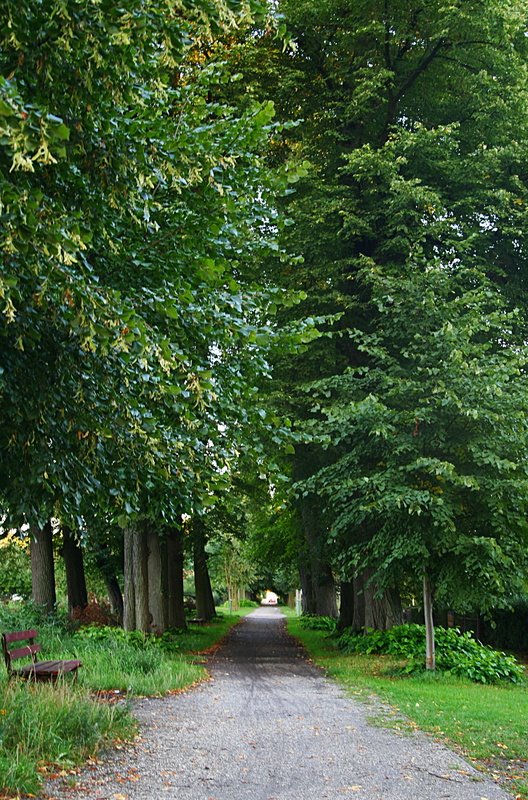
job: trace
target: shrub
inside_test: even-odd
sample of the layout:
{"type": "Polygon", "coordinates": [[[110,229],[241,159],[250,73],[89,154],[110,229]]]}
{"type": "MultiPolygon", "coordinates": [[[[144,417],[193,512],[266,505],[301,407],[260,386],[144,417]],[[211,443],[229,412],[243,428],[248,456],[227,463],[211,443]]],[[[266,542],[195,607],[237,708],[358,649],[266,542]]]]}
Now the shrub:
{"type": "MultiPolygon", "coordinates": [[[[473,638],[471,633],[460,633],[459,629],[437,627],[435,631],[437,669],[481,683],[494,683],[504,679],[518,684],[524,677],[524,670],[514,657],[485,646],[473,638]]],[[[347,630],[337,639],[337,646],[346,653],[387,654],[408,658],[408,663],[402,670],[407,673],[420,671],[423,667],[425,648],[425,626],[410,624],[395,627],[387,631],[368,630],[364,633],[347,630]]]]}
{"type": "Polygon", "coordinates": [[[337,625],[337,620],[327,616],[320,616],[309,614],[303,614],[300,618],[300,623],[302,627],[308,630],[318,630],[327,631],[331,633],[335,632],[337,625]]]}
{"type": "Polygon", "coordinates": [[[75,608],[72,613],[71,618],[74,623],[79,626],[85,626],[92,625],[107,626],[116,625],[117,621],[108,603],[98,601],[94,596],[90,596],[88,605],[84,608],[75,608]]]}

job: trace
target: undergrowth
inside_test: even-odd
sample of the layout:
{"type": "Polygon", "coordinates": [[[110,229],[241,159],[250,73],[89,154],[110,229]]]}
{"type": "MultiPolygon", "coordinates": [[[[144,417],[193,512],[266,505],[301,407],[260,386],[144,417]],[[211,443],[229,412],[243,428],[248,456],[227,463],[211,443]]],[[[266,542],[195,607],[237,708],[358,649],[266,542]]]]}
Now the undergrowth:
{"type": "MultiPolygon", "coordinates": [[[[457,628],[435,628],[436,662],[438,670],[486,684],[505,680],[514,683],[524,682],[524,669],[513,656],[492,649],[475,640],[470,632],[461,633],[457,628]]],[[[346,653],[385,654],[403,657],[408,661],[401,669],[404,673],[415,673],[424,670],[425,638],[425,627],[417,624],[408,624],[394,627],[387,631],[369,630],[362,632],[347,630],[342,633],[337,640],[337,647],[346,653]]]]}

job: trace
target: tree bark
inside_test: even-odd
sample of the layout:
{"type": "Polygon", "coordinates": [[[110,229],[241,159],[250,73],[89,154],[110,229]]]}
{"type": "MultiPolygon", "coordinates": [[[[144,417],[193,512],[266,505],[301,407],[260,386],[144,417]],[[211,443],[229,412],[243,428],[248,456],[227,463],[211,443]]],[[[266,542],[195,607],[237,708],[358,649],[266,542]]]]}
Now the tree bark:
{"type": "Polygon", "coordinates": [[[143,527],[134,532],[132,541],[133,555],[133,570],[135,601],[135,619],[136,629],[146,633],[151,630],[151,617],[149,609],[148,570],[148,558],[147,535],[146,529],[143,527]]]}
{"type": "Polygon", "coordinates": [[[315,506],[316,498],[311,496],[301,500],[301,518],[309,555],[312,592],[316,614],[336,618],[338,617],[335,585],[331,568],[324,558],[320,525],[319,513],[315,506]]]}
{"type": "Polygon", "coordinates": [[[64,560],[66,575],[68,605],[68,609],[71,616],[76,609],[83,610],[88,604],[88,597],[84,567],[83,551],[79,541],[73,534],[69,527],[63,525],[62,530],[62,555],[64,560]]]}
{"type": "Polygon", "coordinates": [[[340,585],[340,605],[339,612],[338,629],[341,630],[352,627],[354,616],[354,590],[353,581],[342,581],[340,585]]]}
{"type": "Polygon", "coordinates": [[[365,628],[365,612],[364,575],[359,573],[353,580],[354,604],[352,626],[354,630],[359,631],[365,628]]]}
{"type": "Polygon", "coordinates": [[[172,528],[167,531],[166,544],[167,574],[168,598],[168,624],[170,628],[186,629],[187,627],[184,604],[183,575],[184,562],[183,531],[177,528],[172,528]]]}
{"type": "Polygon", "coordinates": [[[167,629],[167,619],[166,574],[167,566],[165,549],[156,530],[150,527],[147,531],[148,563],[148,605],[152,619],[151,626],[153,632],[161,634],[167,629]]]}
{"type": "Polygon", "coordinates": [[[301,585],[302,597],[301,601],[303,614],[315,614],[315,599],[313,593],[311,576],[309,568],[303,562],[299,566],[299,570],[301,585]]]}
{"type": "Polygon", "coordinates": [[[112,612],[119,624],[123,625],[124,605],[123,596],[117,577],[113,575],[103,573],[103,575],[112,612]]]}
{"type": "Polygon", "coordinates": [[[47,521],[43,528],[31,528],[30,551],[32,582],[32,598],[35,604],[39,606],[48,613],[52,613],[55,609],[56,603],[55,574],[54,565],[52,531],[51,522],[47,521]]]}
{"type": "Polygon", "coordinates": [[[372,570],[363,570],[358,579],[362,586],[364,622],[361,627],[379,630],[387,630],[394,626],[402,623],[403,619],[399,592],[394,588],[387,588],[381,597],[377,597],[378,587],[372,580],[372,570]]]}
{"type": "Polygon", "coordinates": [[[134,576],[134,550],[133,546],[134,534],[134,530],[130,527],[124,530],[124,587],[123,626],[126,631],[134,631],[136,627],[135,593],[134,576]]]}
{"type": "Polygon", "coordinates": [[[193,547],[194,575],[197,617],[208,621],[214,618],[216,612],[207,563],[207,554],[205,550],[206,540],[205,529],[201,519],[195,518],[192,525],[193,547]]]}
{"type": "Polygon", "coordinates": [[[424,613],[426,637],[426,670],[434,671],[436,667],[434,626],[433,617],[433,594],[432,585],[428,576],[424,572],[423,581],[423,595],[424,613]]]}

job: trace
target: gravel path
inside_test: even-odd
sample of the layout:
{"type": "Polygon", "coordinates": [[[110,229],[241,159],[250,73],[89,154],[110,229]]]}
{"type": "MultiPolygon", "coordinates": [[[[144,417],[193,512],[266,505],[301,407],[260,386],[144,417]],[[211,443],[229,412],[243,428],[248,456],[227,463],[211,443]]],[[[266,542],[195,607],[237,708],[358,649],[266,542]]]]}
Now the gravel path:
{"type": "Polygon", "coordinates": [[[47,800],[151,800],[159,798],[186,800],[331,800],[348,797],[367,800],[507,800],[511,797],[453,753],[421,733],[406,736],[368,724],[373,710],[351,699],[307,661],[304,653],[286,633],[283,618],[276,608],[260,608],[248,616],[236,627],[208,665],[213,679],[185,694],[139,701],[134,707],[141,724],[141,739],[131,747],[108,754],[102,763],[82,771],[73,790],[55,781],[47,784],[47,800]]]}

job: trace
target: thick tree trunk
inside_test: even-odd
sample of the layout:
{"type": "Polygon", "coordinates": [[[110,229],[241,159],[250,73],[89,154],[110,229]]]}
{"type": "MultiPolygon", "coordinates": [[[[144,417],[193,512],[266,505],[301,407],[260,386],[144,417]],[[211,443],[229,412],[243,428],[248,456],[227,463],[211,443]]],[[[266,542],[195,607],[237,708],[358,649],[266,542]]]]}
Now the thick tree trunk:
{"type": "Polygon", "coordinates": [[[360,574],[353,578],[354,604],[352,626],[354,630],[358,631],[365,628],[365,609],[364,576],[360,574]]]}
{"type": "Polygon", "coordinates": [[[68,606],[69,613],[72,614],[76,609],[83,610],[88,605],[88,598],[84,567],[83,552],[79,541],[73,534],[69,527],[65,526],[62,529],[62,536],[63,540],[62,549],[62,555],[64,560],[66,575],[68,606]]]}
{"type": "Polygon", "coordinates": [[[183,540],[183,533],[182,529],[172,528],[167,531],[166,544],[167,574],[168,598],[168,624],[170,628],[186,629],[187,625],[185,616],[183,582],[184,555],[183,540]]]}
{"type": "Polygon", "coordinates": [[[354,616],[354,587],[352,581],[342,581],[340,587],[340,605],[339,612],[338,629],[341,630],[352,627],[354,616]]]}
{"type": "Polygon", "coordinates": [[[144,527],[134,532],[133,539],[133,569],[135,601],[135,617],[136,629],[146,633],[150,631],[151,627],[151,617],[149,609],[148,570],[148,558],[147,533],[144,527]]]}
{"type": "Polygon", "coordinates": [[[123,624],[124,606],[123,596],[121,590],[117,577],[115,575],[103,574],[103,575],[112,612],[119,624],[123,624]]]}
{"type": "Polygon", "coordinates": [[[208,621],[214,618],[216,612],[215,608],[207,562],[207,555],[205,549],[206,542],[205,529],[201,519],[195,517],[192,528],[193,544],[194,574],[197,617],[208,621]]]}
{"type": "Polygon", "coordinates": [[[318,565],[318,577],[314,585],[316,601],[316,614],[322,616],[328,616],[336,619],[338,614],[335,584],[331,568],[328,564],[319,562],[318,565]]]}
{"type": "Polygon", "coordinates": [[[355,592],[362,591],[362,608],[358,610],[358,615],[354,617],[353,627],[380,630],[387,630],[394,626],[402,623],[403,619],[400,596],[397,590],[393,588],[388,588],[381,597],[377,597],[378,587],[372,580],[372,570],[365,570],[354,582],[355,592]],[[360,618],[360,613],[363,614],[363,623],[359,626],[360,618]]]}
{"type": "Polygon", "coordinates": [[[167,617],[166,574],[167,568],[165,547],[156,531],[149,527],[147,531],[148,563],[148,604],[152,619],[151,626],[153,632],[161,634],[167,629],[167,617]]]}
{"type": "Polygon", "coordinates": [[[30,551],[32,582],[32,598],[35,604],[39,606],[50,614],[55,610],[56,602],[55,576],[53,550],[52,529],[51,522],[47,522],[43,528],[31,528],[30,551]]]}
{"type": "Polygon", "coordinates": [[[301,517],[305,539],[308,547],[313,599],[314,597],[315,614],[338,618],[335,585],[331,568],[324,558],[320,524],[319,513],[315,505],[316,497],[310,496],[301,501],[301,517]]]}
{"type": "Polygon", "coordinates": [[[135,630],[136,626],[135,592],[134,575],[134,529],[130,527],[124,530],[124,587],[123,626],[125,630],[131,631],[135,630]]]}
{"type": "Polygon", "coordinates": [[[424,572],[423,583],[423,598],[426,638],[426,669],[434,671],[436,667],[435,652],[435,641],[433,615],[433,594],[432,585],[428,576],[424,572]]]}
{"type": "Polygon", "coordinates": [[[311,576],[309,568],[303,562],[299,566],[299,571],[301,584],[302,598],[301,602],[302,604],[302,614],[315,614],[315,598],[313,593],[311,576]]]}

